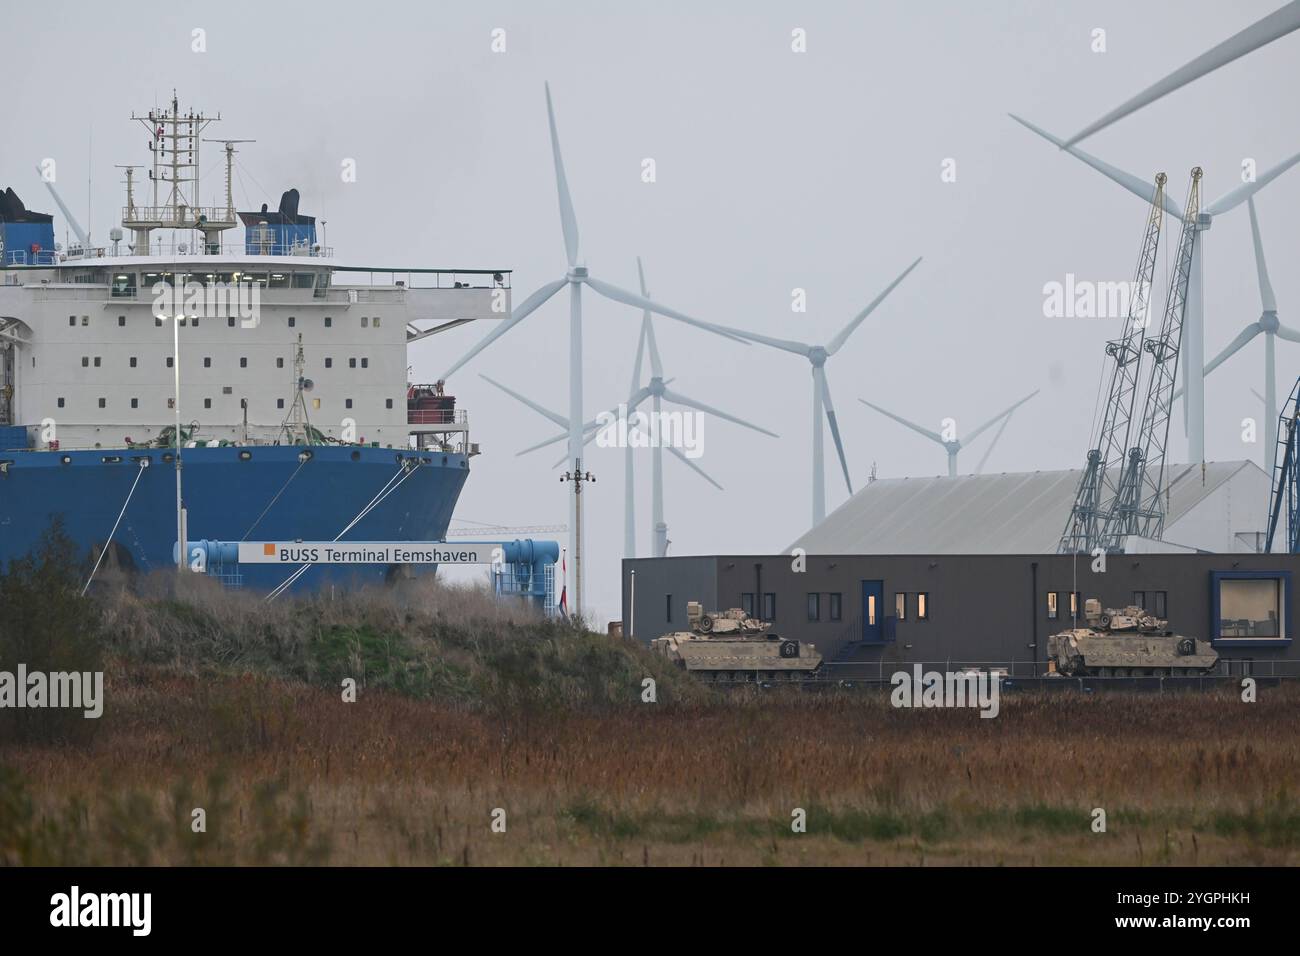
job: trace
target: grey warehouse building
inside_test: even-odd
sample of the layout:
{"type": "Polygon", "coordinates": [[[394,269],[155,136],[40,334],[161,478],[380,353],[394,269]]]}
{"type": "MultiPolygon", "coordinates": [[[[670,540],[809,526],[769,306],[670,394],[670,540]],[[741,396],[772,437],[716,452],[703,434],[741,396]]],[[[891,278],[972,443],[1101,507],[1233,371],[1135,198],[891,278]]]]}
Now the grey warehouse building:
{"type": "Polygon", "coordinates": [[[1221,657],[1219,673],[1300,677],[1300,654],[1293,648],[1292,581],[1300,555],[1259,553],[1255,547],[1266,502],[1266,475],[1255,465],[1241,461],[1174,470],[1165,539],[1130,541],[1124,554],[1107,555],[1104,571],[1092,571],[1092,557],[1054,554],[1077,484],[1077,472],[882,480],[870,484],[782,554],[628,559],[622,569],[623,634],[643,641],[687,627],[686,602],[699,600],[709,611],[737,607],[773,623],[774,632],[815,644],[835,672],[850,676],[886,676],[901,664],[1005,666],[1014,677],[1046,674],[1046,636],[1083,625],[1083,601],[1095,597],[1107,608],[1135,604],[1167,620],[1177,633],[1210,639],[1221,657]]]}

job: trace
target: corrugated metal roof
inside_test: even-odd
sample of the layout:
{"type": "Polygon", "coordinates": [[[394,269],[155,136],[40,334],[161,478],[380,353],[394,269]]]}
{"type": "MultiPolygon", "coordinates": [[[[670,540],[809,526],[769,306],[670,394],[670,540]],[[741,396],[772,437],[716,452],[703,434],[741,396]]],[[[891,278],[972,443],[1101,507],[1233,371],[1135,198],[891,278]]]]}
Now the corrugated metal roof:
{"type": "MultiPolygon", "coordinates": [[[[811,554],[1031,554],[1054,553],[1070,513],[1082,473],[1078,470],[920,478],[876,479],[793,544],[811,554]]],[[[1203,482],[1199,465],[1170,465],[1168,529],[1213,491],[1246,468],[1262,472],[1252,461],[1206,462],[1203,482]]]]}

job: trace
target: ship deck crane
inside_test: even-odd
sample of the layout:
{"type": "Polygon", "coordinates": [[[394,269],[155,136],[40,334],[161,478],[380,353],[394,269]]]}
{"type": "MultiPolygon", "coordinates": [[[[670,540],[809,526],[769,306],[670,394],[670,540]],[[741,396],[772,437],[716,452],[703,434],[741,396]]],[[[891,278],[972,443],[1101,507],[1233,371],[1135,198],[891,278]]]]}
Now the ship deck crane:
{"type": "Polygon", "coordinates": [[[1147,217],[1128,310],[1120,337],[1107,342],[1105,352],[1113,362],[1109,367],[1109,390],[1096,438],[1090,449],[1068,522],[1058,545],[1058,553],[1090,553],[1098,544],[1102,527],[1114,505],[1129,445],[1132,418],[1142,360],[1143,344],[1150,306],[1150,295],[1164,217],[1164,187],[1168,177],[1162,172],[1156,176],[1151,208],[1147,217]]]}
{"type": "Polygon", "coordinates": [[[1160,539],[1163,534],[1165,518],[1164,479],[1171,412],[1195,247],[1199,230],[1200,166],[1192,170],[1175,268],[1172,276],[1161,327],[1155,336],[1148,336],[1142,345],[1151,357],[1141,423],[1134,443],[1130,449],[1113,508],[1102,529],[1099,546],[1109,552],[1122,552],[1127,537],[1133,536],[1160,539]]]}

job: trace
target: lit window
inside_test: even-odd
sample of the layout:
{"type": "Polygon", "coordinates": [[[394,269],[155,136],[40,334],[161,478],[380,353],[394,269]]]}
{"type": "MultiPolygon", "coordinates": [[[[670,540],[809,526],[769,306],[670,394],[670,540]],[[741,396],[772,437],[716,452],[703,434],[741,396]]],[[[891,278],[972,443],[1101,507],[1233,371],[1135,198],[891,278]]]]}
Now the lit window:
{"type": "Polygon", "coordinates": [[[318,398],[313,398],[313,410],[319,410],[321,406],[321,400],[318,398]]]}
{"type": "Polygon", "coordinates": [[[1078,592],[1070,592],[1069,608],[1071,620],[1077,620],[1078,614],[1078,599],[1079,595],[1078,592]]]}
{"type": "Polygon", "coordinates": [[[906,620],[906,592],[898,592],[895,596],[895,615],[898,621],[906,620]]]}
{"type": "Polygon", "coordinates": [[[381,321],[380,317],[377,316],[373,318],[373,327],[376,328],[380,327],[381,321]]]}
{"type": "Polygon", "coordinates": [[[820,595],[817,593],[807,593],[807,612],[808,620],[814,622],[820,620],[820,595]]]}
{"type": "Polygon", "coordinates": [[[928,620],[928,592],[919,592],[917,595],[917,620],[928,620]]]}
{"type": "Polygon", "coordinates": [[[1058,601],[1058,596],[1057,592],[1047,592],[1047,616],[1049,620],[1055,620],[1059,618],[1058,601]]]}
{"type": "Polygon", "coordinates": [[[877,615],[876,596],[870,593],[867,597],[866,617],[868,626],[874,626],[877,622],[877,615]]]}

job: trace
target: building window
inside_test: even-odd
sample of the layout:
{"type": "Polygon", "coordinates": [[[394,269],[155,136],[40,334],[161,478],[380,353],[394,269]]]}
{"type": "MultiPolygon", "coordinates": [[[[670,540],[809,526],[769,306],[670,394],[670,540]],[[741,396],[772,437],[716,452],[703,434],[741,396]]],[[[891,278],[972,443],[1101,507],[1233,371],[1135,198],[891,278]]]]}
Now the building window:
{"type": "Polygon", "coordinates": [[[373,318],[373,328],[379,328],[381,323],[381,318],[377,316],[373,318]]]}
{"type": "Polygon", "coordinates": [[[204,398],[204,408],[209,410],[212,406],[212,400],[209,398],[204,398]]]}
{"type": "Polygon", "coordinates": [[[69,327],[76,327],[76,315],[69,315],[69,327]]]}
{"type": "Polygon", "coordinates": [[[332,317],[326,316],[324,319],[324,327],[328,328],[332,327],[332,317]]]}
{"type": "Polygon", "coordinates": [[[119,327],[124,327],[126,323],[124,314],[118,317],[118,323],[119,327]]]}
{"type": "Polygon", "coordinates": [[[1057,592],[1047,592],[1047,618],[1050,620],[1055,620],[1059,618],[1058,600],[1058,596],[1057,592]]]}
{"type": "Polygon", "coordinates": [[[666,600],[665,609],[666,621],[671,622],[672,620],[672,594],[666,594],[666,600]]]}
{"type": "Polygon", "coordinates": [[[1143,609],[1147,609],[1146,596],[1146,591],[1133,591],[1132,605],[1143,609]]]}
{"type": "Polygon", "coordinates": [[[1167,619],[1167,591],[1156,591],[1151,593],[1153,598],[1153,605],[1152,612],[1157,618],[1167,619]]]}
{"type": "Polygon", "coordinates": [[[1290,591],[1290,574],[1286,572],[1212,572],[1212,599],[1216,626],[1213,639],[1234,640],[1277,640],[1287,638],[1290,591]]]}
{"type": "Polygon", "coordinates": [[[83,315],[81,318],[81,324],[84,328],[89,325],[89,316],[83,315]]]}
{"type": "Polygon", "coordinates": [[[1069,592],[1069,605],[1070,617],[1072,621],[1077,621],[1079,613],[1079,592],[1069,592]]]}
{"type": "Polygon", "coordinates": [[[65,407],[65,398],[60,396],[57,400],[57,407],[61,408],[65,407]]]}
{"type": "Polygon", "coordinates": [[[325,368],[332,368],[332,358],[325,358],[324,363],[325,368]]]}
{"type": "Polygon", "coordinates": [[[312,401],[313,410],[319,410],[321,406],[321,400],[318,398],[314,398],[312,401]]]}
{"type": "Polygon", "coordinates": [[[834,621],[840,621],[842,618],[842,597],[841,593],[830,593],[828,596],[828,608],[829,620],[834,621]]]}
{"type": "Polygon", "coordinates": [[[284,400],[284,398],[277,399],[277,409],[284,409],[284,400]]]}
{"type": "Polygon", "coordinates": [[[89,356],[83,356],[81,360],[82,367],[89,367],[89,356]]]}
{"type": "Polygon", "coordinates": [[[345,400],[345,408],[350,409],[353,407],[353,401],[350,397],[345,400]]]}
{"type": "Polygon", "coordinates": [[[293,316],[289,316],[287,320],[288,327],[295,327],[296,323],[296,318],[293,316]]]}
{"type": "Polygon", "coordinates": [[[129,367],[133,368],[137,367],[137,357],[133,356],[129,360],[129,367]]]}
{"type": "Polygon", "coordinates": [[[361,360],[361,368],[368,368],[368,358],[363,357],[361,360]]]}
{"type": "Polygon", "coordinates": [[[235,324],[235,320],[234,316],[228,316],[228,327],[233,328],[235,324]]]}
{"type": "Polygon", "coordinates": [[[98,405],[100,409],[106,408],[106,399],[102,397],[98,399],[98,405]]]}
{"type": "Polygon", "coordinates": [[[391,409],[393,408],[393,400],[390,398],[386,400],[386,408],[391,409]]]}
{"type": "Polygon", "coordinates": [[[278,368],[284,368],[284,357],[277,357],[276,362],[278,368]]]}
{"type": "Polygon", "coordinates": [[[96,356],[93,363],[95,368],[101,367],[101,357],[96,356]]]}
{"type": "Polygon", "coordinates": [[[776,615],[776,594],[771,592],[767,592],[763,594],[762,606],[763,604],[763,619],[770,622],[775,621],[776,615]]]}
{"type": "MultiPolygon", "coordinates": [[[[230,386],[224,386],[222,390],[223,395],[233,395],[233,388],[230,386]]],[[[246,407],[246,405],[241,404],[241,408],[246,407]]]]}
{"type": "Polygon", "coordinates": [[[368,327],[368,317],[362,316],[360,320],[361,327],[364,328],[368,327]]]}
{"type": "Polygon", "coordinates": [[[240,357],[240,368],[248,368],[248,362],[247,357],[240,357]]]}
{"type": "Polygon", "coordinates": [[[754,592],[743,592],[740,598],[740,605],[741,609],[746,616],[751,618],[755,615],[754,602],[754,592]]]}
{"type": "Polygon", "coordinates": [[[809,622],[815,622],[820,620],[820,594],[816,593],[807,593],[807,613],[809,622]]]}
{"type": "Polygon", "coordinates": [[[211,357],[204,357],[203,364],[205,368],[211,368],[211,357]]]}
{"type": "Polygon", "coordinates": [[[349,368],[357,368],[357,360],[354,356],[349,359],[349,368]]]}
{"type": "Polygon", "coordinates": [[[167,356],[165,360],[166,367],[171,368],[174,366],[174,356],[167,356]]]}
{"type": "Polygon", "coordinates": [[[138,409],[138,398],[131,398],[131,409],[138,409]]]}
{"type": "Polygon", "coordinates": [[[928,620],[928,592],[917,592],[917,620],[928,620]]]}
{"type": "Polygon", "coordinates": [[[895,596],[895,615],[897,620],[902,621],[906,620],[906,592],[898,592],[895,596]]]}

